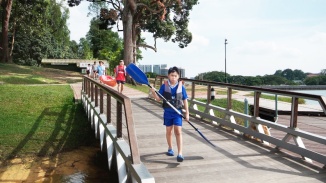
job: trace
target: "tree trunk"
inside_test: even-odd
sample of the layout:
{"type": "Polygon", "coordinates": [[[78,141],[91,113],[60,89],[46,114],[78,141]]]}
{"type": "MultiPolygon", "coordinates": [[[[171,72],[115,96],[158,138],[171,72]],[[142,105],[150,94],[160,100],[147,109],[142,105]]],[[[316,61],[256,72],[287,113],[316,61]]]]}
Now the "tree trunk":
{"type": "Polygon", "coordinates": [[[128,64],[133,62],[133,52],[132,31],[133,21],[133,17],[128,5],[124,8],[123,26],[123,30],[124,38],[123,36],[124,44],[124,61],[125,65],[129,65],[128,64]]]}
{"type": "Polygon", "coordinates": [[[12,4],[12,0],[6,0],[0,5],[2,5],[3,11],[2,32],[2,56],[1,61],[7,63],[12,63],[12,60],[9,59],[8,39],[9,21],[11,12],[12,4]]]}

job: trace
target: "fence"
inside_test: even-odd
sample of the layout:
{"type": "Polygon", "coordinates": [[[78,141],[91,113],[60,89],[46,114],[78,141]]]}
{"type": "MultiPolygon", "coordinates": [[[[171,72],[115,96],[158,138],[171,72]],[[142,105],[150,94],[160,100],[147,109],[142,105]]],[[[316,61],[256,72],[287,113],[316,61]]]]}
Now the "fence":
{"type": "MultiPolygon", "coordinates": [[[[313,132],[308,129],[303,130],[299,128],[298,121],[299,98],[318,101],[321,111],[326,115],[326,109],[325,98],[317,95],[306,94],[287,91],[283,91],[274,89],[267,89],[259,87],[253,87],[240,85],[206,81],[181,78],[185,83],[191,85],[190,89],[189,110],[192,115],[214,125],[221,125],[233,129],[235,132],[260,139],[264,144],[271,145],[271,144],[275,145],[277,149],[283,148],[291,152],[298,154],[308,161],[314,160],[320,163],[326,167],[326,156],[325,151],[316,152],[313,148],[309,149],[305,147],[305,143],[310,142],[310,141],[318,145],[314,146],[325,147],[326,143],[326,135],[321,135],[313,132]],[[290,115],[290,119],[288,125],[280,124],[276,122],[263,119],[259,117],[261,109],[260,102],[262,92],[272,95],[289,97],[291,98],[290,115]],[[232,110],[233,97],[238,91],[254,92],[253,101],[253,114],[245,114],[247,113],[232,110]],[[225,89],[226,93],[227,106],[224,108],[212,105],[211,102],[212,87],[225,89]],[[205,85],[206,91],[206,102],[197,101],[196,87],[205,85]],[[271,129],[284,134],[281,138],[275,136],[271,133],[271,129]],[[240,123],[235,119],[241,119],[244,121],[249,121],[251,125],[246,125],[246,123],[240,123]],[[224,117],[217,117],[214,115],[218,112],[224,114],[224,117]],[[294,143],[289,141],[293,139],[294,143]],[[198,109],[200,105],[202,109],[198,109]]],[[[154,80],[154,88],[158,83],[160,86],[167,77],[158,75],[154,80]]],[[[319,131],[325,131],[322,127],[319,131]]],[[[326,123],[320,125],[326,126],[326,123]]]]}
{"type": "Polygon", "coordinates": [[[138,149],[137,138],[135,131],[131,106],[131,102],[129,98],[104,85],[93,79],[84,76],[83,80],[82,97],[82,102],[92,127],[95,131],[95,137],[100,139],[101,149],[103,151],[107,151],[108,165],[109,169],[113,169],[112,164],[116,164],[119,180],[119,182],[155,182],[153,177],[141,161],[138,149]]]}

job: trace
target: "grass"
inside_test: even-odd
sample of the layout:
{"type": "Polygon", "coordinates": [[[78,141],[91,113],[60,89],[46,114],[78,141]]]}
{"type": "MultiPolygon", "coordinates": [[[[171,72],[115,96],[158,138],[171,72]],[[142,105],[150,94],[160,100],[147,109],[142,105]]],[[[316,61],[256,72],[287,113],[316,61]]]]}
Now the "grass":
{"type": "MultiPolygon", "coordinates": [[[[245,106],[244,102],[241,102],[236,100],[232,100],[232,110],[235,111],[239,112],[244,113],[244,110],[245,106]]],[[[225,98],[221,99],[216,99],[211,101],[211,104],[217,106],[224,108],[227,108],[227,99],[225,98]]],[[[217,111],[214,111],[215,117],[222,118],[226,117],[225,116],[225,114],[221,112],[217,111]]],[[[235,119],[238,124],[242,125],[244,124],[244,120],[240,118],[235,117],[235,119]]],[[[204,112],[205,108],[201,106],[198,105],[198,110],[204,112]]],[[[208,101],[205,99],[195,99],[197,100],[205,103],[208,101]]]]}
{"type": "Polygon", "coordinates": [[[54,155],[60,152],[76,148],[81,145],[89,144],[92,138],[88,137],[92,135],[91,129],[87,122],[87,118],[82,108],[81,104],[77,105],[73,103],[73,93],[69,85],[51,86],[42,86],[2,85],[0,88],[0,100],[3,105],[0,109],[0,152],[0,160],[3,161],[16,157],[30,155],[45,156],[54,155]]]}
{"type": "Polygon", "coordinates": [[[130,84],[126,83],[125,85],[128,87],[135,89],[136,89],[145,93],[148,93],[149,91],[149,87],[146,85],[135,85],[137,86],[130,84]]]}
{"type": "Polygon", "coordinates": [[[31,66],[22,66],[14,64],[6,64],[0,63],[0,83],[9,84],[58,84],[73,83],[82,81],[82,76],[81,74],[77,72],[67,71],[56,69],[47,68],[31,66]]]}
{"type": "Polygon", "coordinates": [[[0,64],[0,71],[1,75],[0,80],[5,83],[0,85],[0,101],[1,105],[0,112],[0,159],[1,165],[5,165],[9,160],[16,157],[33,156],[51,156],[64,151],[68,151],[83,145],[88,145],[94,142],[93,133],[90,127],[81,104],[75,104],[73,101],[73,92],[71,88],[68,84],[58,85],[49,85],[44,83],[63,83],[71,81],[61,79],[61,76],[74,75],[73,72],[60,71],[42,68],[17,66],[12,64],[8,65],[4,64],[0,64]],[[22,85],[16,83],[22,83],[19,79],[15,79],[15,76],[19,76],[24,80],[22,85]],[[57,77],[49,78],[50,75],[54,75],[57,71],[57,77]],[[38,76],[30,76],[34,73],[38,73],[38,76]],[[14,77],[14,79],[6,79],[4,78],[14,77]],[[27,84],[38,84],[36,85],[25,85],[27,84]],[[66,74],[59,75],[63,72],[66,74]]]}
{"type": "MultiPolygon", "coordinates": [[[[286,102],[290,103],[292,102],[292,98],[288,97],[286,97],[278,96],[278,101],[286,102]]],[[[275,100],[275,95],[270,95],[262,94],[261,93],[260,98],[272,100],[275,100]]],[[[301,98],[299,98],[298,103],[301,104],[305,104],[305,100],[301,98]]],[[[254,96],[254,93],[253,92],[247,95],[248,96],[254,96]]]]}

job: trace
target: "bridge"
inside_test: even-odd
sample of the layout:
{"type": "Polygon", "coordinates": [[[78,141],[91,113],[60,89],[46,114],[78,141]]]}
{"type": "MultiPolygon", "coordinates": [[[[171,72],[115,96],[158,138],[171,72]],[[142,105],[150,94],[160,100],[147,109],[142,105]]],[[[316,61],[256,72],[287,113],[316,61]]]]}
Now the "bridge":
{"type": "MultiPolygon", "coordinates": [[[[127,87],[123,94],[119,94],[114,88],[101,84],[97,81],[84,76],[81,91],[81,100],[96,136],[100,140],[101,150],[107,152],[108,166],[111,170],[115,165],[120,182],[266,182],[326,182],[325,166],[326,162],[326,117],[310,116],[298,116],[300,110],[309,110],[313,112],[326,112],[325,98],[319,96],[269,89],[222,83],[185,79],[189,98],[191,122],[217,147],[213,147],[200,137],[196,131],[184,121],[183,128],[183,141],[185,161],[181,163],[176,162],[176,157],[166,156],[167,147],[165,139],[165,128],[163,124],[163,111],[160,104],[153,100],[146,94],[127,87]],[[270,121],[260,117],[261,107],[271,108],[276,107],[275,102],[261,98],[261,93],[290,97],[293,101],[287,104],[279,102],[278,107],[290,110],[290,115],[275,115],[276,120],[270,121]],[[213,86],[218,92],[223,90],[227,93],[221,97],[227,98],[227,108],[211,105],[211,90],[213,86]],[[253,115],[246,112],[233,111],[232,106],[234,100],[243,101],[248,98],[249,104],[253,106],[253,115]],[[297,104],[299,98],[318,101],[320,105],[316,107],[301,105],[297,104]],[[238,94],[252,92],[253,97],[238,94]],[[195,100],[204,97],[206,102],[195,100]],[[219,113],[223,116],[215,115],[219,113]]],[[[163,82],[164,76],[158,76],[154,82],[157,87],[163,82]]]]}

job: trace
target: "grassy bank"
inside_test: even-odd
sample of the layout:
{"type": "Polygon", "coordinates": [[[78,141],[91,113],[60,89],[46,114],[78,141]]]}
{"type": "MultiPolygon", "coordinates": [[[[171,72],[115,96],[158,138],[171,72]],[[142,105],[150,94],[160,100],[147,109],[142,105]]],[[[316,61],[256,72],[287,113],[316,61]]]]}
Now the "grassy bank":
{"type": "Polygon", "coordinates": [[[31,66],[22,66],[14,64],[6,64],[0,63],[0,83],[7,84],[56,84],[73,83],[82,81],[82,76],[81,74],[77,72],[67,71],[56,69],[47,68],[31,66]]]}
{"type": "Polygon", "coordinates": [[[73,91],[68,83],[72,82],[81,81],[81,76],[79,72],[61,71],[61,70],[36,67],[21,66],[13,64],[0,64],[0,101],[1,105],[0,110],[0,165],[4,165],[10,158],[29,156],[49,156],[76,148],[82,145],[87,145],[94,142],[93,134],[81,105],[73,103],[73,91]],[[63,84],[61,85],[47,85],[49,84],[63,84]]]}
{"type": "Polygon", "coordinates": [[[0,159],[2,163],[7,160],[15,157],[28,156],[45,156],[54,155],[60,152],[72,149],[82,145],[90,144],[94,139],[86,117],[82,108],[81,104],[77,105],[73,103],[73,93],[69,85],[51,86],[37,86],[15,85],[0,85],[0,99],[2,106],[0,109],[0,159]]]}

